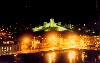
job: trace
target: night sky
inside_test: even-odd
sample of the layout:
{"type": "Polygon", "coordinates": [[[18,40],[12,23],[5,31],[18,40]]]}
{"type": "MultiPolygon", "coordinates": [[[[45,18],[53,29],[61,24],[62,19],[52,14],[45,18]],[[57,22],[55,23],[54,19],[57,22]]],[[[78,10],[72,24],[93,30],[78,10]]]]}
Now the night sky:
{"type": "Polygon", "coordinates": [[[86,23],[87,24],[91,23],[96,20],[96,6],[95,2],[96,4],[95,0],[94,1],[88,0],[90,1],[84,0],[79,0],[81,1],[77,0],[79,1],[74,0],[66,1],[68,0],[64,1],[41,1],[25,0],[2,0],[2,1],[0,0],[0,25],[7,25],[12,24],[18,22],[20,23],[27,24],[31,23],[35,25],[40,23],[41,24],[45,21],[49,22],[50,17],[51,18],[55,18],[55,22],[62,21],[62,23],[68,23],[69,21],[74,24],[82,23],[86,23]]]}

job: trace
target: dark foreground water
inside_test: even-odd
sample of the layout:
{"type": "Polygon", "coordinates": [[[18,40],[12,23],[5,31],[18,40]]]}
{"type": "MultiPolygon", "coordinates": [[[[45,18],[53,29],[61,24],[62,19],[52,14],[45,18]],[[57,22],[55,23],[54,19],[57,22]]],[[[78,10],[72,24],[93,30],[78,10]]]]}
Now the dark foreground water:
{"type": "MultiPolygon", "coordinates": [[[[20,54],[16,56],[18,57],[17,60],[19,60],[14,63],[100,63],[100,51],[92,50],[87,50],[89,51],[85,50],[64,50],[62,51],[43,51],[39,53],[34,53],[20,54]]],[[[9,63],[11,63],[10,61],[9,63]]]]}

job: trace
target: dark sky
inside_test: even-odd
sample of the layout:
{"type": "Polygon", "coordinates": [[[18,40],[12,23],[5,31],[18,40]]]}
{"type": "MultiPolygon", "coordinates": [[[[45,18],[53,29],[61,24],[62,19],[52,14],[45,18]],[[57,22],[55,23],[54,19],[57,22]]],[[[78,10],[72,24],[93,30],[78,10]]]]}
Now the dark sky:
{"type": "Polygon", "coordinates": [[[88,0],[73,0],[59,1],[61,0],[57,1],[41,1],[25,0],[7,0],[9,1],[4,0],[0,0],[0,24],[9,24],[13,23],[12,24],[16,22],[24,23],[25,24],[30,23],[34,24],[43,23],[43,21],[45,21],[49,22],[49,20],[51,17],[55,18],[55,22],[62,21],[62,23],[67,23],[70,19],[71,23],[77,24],[80,23],[88,23],[86,24],[90,23],[96,19],[96,4],[95,2],[97,1],[93,0],[95,1],[91,0],[87,1],[88,0]]]}

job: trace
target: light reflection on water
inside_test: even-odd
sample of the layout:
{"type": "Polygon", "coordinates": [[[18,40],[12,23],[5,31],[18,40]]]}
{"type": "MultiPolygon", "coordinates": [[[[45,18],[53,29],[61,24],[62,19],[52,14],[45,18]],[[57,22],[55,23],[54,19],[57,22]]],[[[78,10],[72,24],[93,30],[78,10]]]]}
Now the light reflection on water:
{"type": "Polygon", "coordinates": [[[41,53],[31,54],[30,56],[29,54],[26,55],[25,53],[25,56],[22,56],[23,59],[24,59],[24,61],[26,62],[25,60],[27,60],[27,62],[31,62],[31,63],[100,63],[100,51],[89,51],[89,50],[62,50],[62,51],[46,51],[46,52],[40,52],[41,53]],[[27,59],[25,59],[26,57],[27,59]],[[31,60],[30,59],[31,59],[31,60]]]}
{"type": "MultiPolygon", "coordinates": [[[[93,62],[97,63],[98,58],[100,61],[100,54],[97,59],[95,56],[95,58],[93,57],[88,57],[87,53],[84,51],[70,50],[66,50],[68,51],[64,51],[54,52],[55,51],[46,53],[44,59],[46,59],[47,63],[60,63],[60,61],[66,63],[83,63],[81,62],[85,63],[88,62],[93,62]],[[95,59],[92,59],[93,58],[95,59]],[[91,60],[92,60],[93,61],[91,61],[91,60]]],[[[90,54],[89,56],[91,56],[90,54]]]]}
{"type": "Polygon", "coordinates": [[[82,56],[82,60],[84,63],[85,56],[85,52],[82,52],[81,58],[82,56]]]}
{"type": "Polygon", "coordinates": [[[73,51],[69,50],[71,51],[65,51],[53,52],[55,51],[47,53],[46,52],[44,59],[46,59],[46,62],[49,63],[59,63],[57,62],[61,63],[59,62],[61,59],[61,62],[72,63],[76,63],[76,60],[78,60],[78,52],[77,51],[73,51]]]}
{"type": "Polygon", "coordinates": [[[56,59],[56,53],[54,52],[49,52],[46,56],[48,63],[54,63],[56,59]]]}
{"type": "Polygon", "coordinates": [[[98,58],[100,61],[100,55],[99,53],[98,58]]]}
{"type": "Polygon", "coordinates": [[[76,53],[75,51],[69,51],[68,53],[69,63],[75,63],[76,53]]]}
{"type": "Polygon", "coordinates": [[[86,52],[82,52],[81,56],[82,60],[83,63],[87,57],[87,56],[86,52]]]}

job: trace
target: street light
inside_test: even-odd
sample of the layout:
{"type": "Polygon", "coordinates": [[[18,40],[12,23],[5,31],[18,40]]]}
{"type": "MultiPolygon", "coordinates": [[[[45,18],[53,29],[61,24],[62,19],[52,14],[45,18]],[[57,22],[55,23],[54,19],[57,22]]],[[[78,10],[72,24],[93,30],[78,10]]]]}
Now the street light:
{"type": "Polygon", "coordinates": [[[50,43],[49,44],[53,47],[57,44],[57,40],[56,42],[57,38],[55,35],[51,35],[49,36],[48,37],[48,41],[46,41],[50,43]]]}
{"type": "Polygon", "coordinates": [[[25,37],[24,42],[28,42],[29,40],[30,39],[26,38],[25,37]]]}
{"type": "Polygon", "coordinates": [[[23,36],[21,39],[21,50],[26,50],[30,45],[31,38],[28,36],[23,36]]]}

